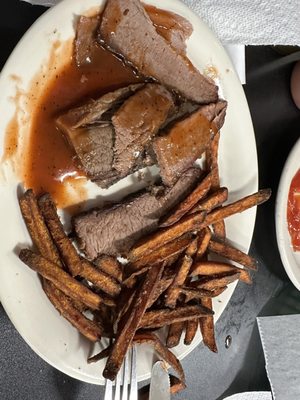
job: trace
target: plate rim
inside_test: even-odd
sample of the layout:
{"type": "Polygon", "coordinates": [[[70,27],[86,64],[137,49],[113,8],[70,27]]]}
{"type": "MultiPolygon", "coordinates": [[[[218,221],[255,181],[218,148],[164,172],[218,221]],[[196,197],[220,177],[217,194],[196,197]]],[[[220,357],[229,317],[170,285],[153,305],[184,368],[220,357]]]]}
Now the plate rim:
{"type": "MultiPolygon", "coordinates": [[[[198,21],[205,27],[207,32],[217,45],[218,50],[222,52],[222,56],[232,68],[234,78],[239,81],[237,75],[230,59],[223,46],[219,40],[204,21],[184,3],[179,0],[172,0],[172,4],[177,4],[179,8],[185,9],[187,13],[193,16],[193,20],[198,21]]],[[[26,38],[31,35],[32,30],[34,30],[37,23],[41,23],[44,18],[48,18],[48,15],[54,12],[65,4],[70,3],[75,0],[63,0],[63,1],[45,12],[36,20],[22,37],[12,52],[4,66],[1,72],[0,79],[9,67],[12,60],[26,38]]],[[[44,360],[55,368],[73,377],[90,383],[103,384],[103,382],[91,380],[82,375],[83,374],[76,375],[73,370],[66,370],[63,366],[59,366],[53,362],[46,356],[38,350],[38,348],[26,337],[28,336],[21,335],[20,330],[16,328],[27,344],[44,360]]],[[[255,153],[255,159],[253,161],[255,172],[255,181],[253,184],[257,189],[258,185],[258,167],[256,141],[250,113],[246,97],[241,84],[239,84],[240,90],[239,96],[243,98],[244,106],[249,116],[249,124],[248,128],[252,130],[252,137],[254,145],[252,149],[255,153]]],[[[256,216],[256,207],[252,212],[252,217],[251,222],[252,226],[251,233],[248,238],[249,245],[247,247],[246,251],[248,251],[250,247],[253,235],[256,216]]],[[[7,314],[15,327],[18,325],[6,306],[5,307],[5,299],[2,303],[7,314]]],[[[199,343],[201,341],[197,341],[197,343],[188,350],[183,353],[179,358],[182,359],[192,352],[199,343]]],[[[168,9],[167,4],[170,4],[170,0],[165,0],[158,6],[163,9],[168,9]]],[[[138,378],[142,381],[149,378],[150,374],[146,374],[138,378]]],[[[231,298],[237,284],[237,282],[230,286],[233,288],[229,298],[231,298]]],[[[153,4],[153,3],[157,4],[157,0],[146,0],[146,3],[153,4]]],[[[79,3],[83,3],[83,0],[76,0],[79,3]]],[[[101,5],[102,0],[98,2],[100,7],[101,5]]]]}
{"type": "Polygon", "coordinates": [[[300,274],[300,264],[298,264],[294,258],[289,256],[289,252],[293,256],[295,252],[292,249],[287,224],[287,218],[286,214],[287,210],[287,202],[291,181],[300,168],[300,162],[297,168],[295,164],[300,152],[300,139],[299,137],[291,149],[283,167],[278,187],[275,205],[275,223],[277,243],[282,263],[289,278],[295,287],[300,291],[300,280],[295,273],[295,269],[299,269],[298,273],[300,274]],[[288,236],[289,246],[287,245],[286,241],[288,236]]]}

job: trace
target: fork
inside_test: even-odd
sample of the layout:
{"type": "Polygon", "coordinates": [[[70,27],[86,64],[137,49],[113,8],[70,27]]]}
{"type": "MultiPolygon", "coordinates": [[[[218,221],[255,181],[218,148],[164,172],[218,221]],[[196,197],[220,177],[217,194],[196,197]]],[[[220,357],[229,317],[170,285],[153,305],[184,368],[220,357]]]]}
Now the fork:
{"type": "Polygon", "coordinates": [[[112,381],[106,379],[105,390],[105,395],[104,400],[137,400],[137,383],[136,360],[136,348],[134,345],[127,353],[124,360],[123,366],[119,372],[116,378],[114,387],[112,381]],[[121,383],[122,385],[122,391],[121,388],[121,383]]]}

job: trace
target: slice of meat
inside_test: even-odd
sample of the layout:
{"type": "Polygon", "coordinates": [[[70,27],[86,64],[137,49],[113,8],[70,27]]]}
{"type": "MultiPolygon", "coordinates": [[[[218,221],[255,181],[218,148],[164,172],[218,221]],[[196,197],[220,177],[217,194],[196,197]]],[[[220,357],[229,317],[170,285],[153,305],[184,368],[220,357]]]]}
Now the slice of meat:
{"type": "Polygon", "coordinates": [[[191,63],[188,58],[178,53],[156,30],[151,20],[145,10],[142,4],[139,0],[108,0],[103,14],[99,30],[100,39],[111,49],[122,56],[136,67],[140,73],[146,76],[153,77],[166,86],[177,91],[186,97],[199,103],[204,104],[217,101],[218,97],[218,88],[213,82],[201,74],[191,63]]]}
{"type": "Polygon", "coordinates": [[[76,64],[79,67],[91,63],[91,53],[93,52],[93,48],[96,41],[95,38],[95,33],[99,24],[99,16],[90,17],[80,16],[77,23],[76,33],[76,37],[74,43],[74,53],[76,64]]]}
{"type": "Polygon", "coordinates": [[[157,187],[151,192],[144,191],[126,198],[123,202],[101,210],[94,210],[84,214],[81,214],[74,218],[73,222],[79,245],[89,259],[94,259],[101,254],[116,255],[120,255],[125,254],[137,239],[157,228],[159,219],[164,214],[192,190],[200,177],[201,171],[199,168],[191,168],[179,179],[175,186],[170,189],[165,190],[157,187]],[[159,193],[163,190],[163,194],[159,193]]]}
{"type": "Polygon", "coordinates": [[[157,32],[169,42],[172,47],[179,53],[184,55],[186,51],[186,40],[192,35],[193,29],[191,23],[181,16],[177,14],[168,11],[160,10],[153,6],[144,5],[144,7],[151,20],[155,27],[157,32]]]}
{"type": "Polygon", "coordinates": [[[184,119],[174,123],[165,133],[154,140],[153,148],[159,165],[162,179],[165,185],[171,186],[176,182],[183,172],[190,168],[193,164],[203,153],[206,149],[215,130],[219,130],[224,122],[227,102],[221,100],[220,102],[201,107],[196,111],[184,119]]]}
{"type": "Polygon", "coordinates": [[[56,122],[58,127],[65,135],[70,145],[74,150],[79,161],[88,177],[92,180],[101,182],[105,180],[104,187],[107,187],[112,182],[119,179],[119,175],[112,169],[114,157],[114,142],[115,138],[113,125],[108,121],[102,121],[101,119],[106,112],[119,106],[121,102],[144,85],[136,84],[125,87],[106,94],[96,100],[91,100],[79,107],[70,110],[58,118],[56,122]]]}
{"type": "Polygon", "coordinates": [[[151,141],[174,108],[174,102],[171,93],[161,85],[155,84],[146,84],[143,88],[127,99],[114,115],[111,119],[115,129],[115,157],[113,167],[123,176],[129,174],[134,167],[140,165],[140,158],[151,141]]]}
{"type": "Polygon", "coordinates": [[[72,109],[58,118],[57,121],[58,126],[64,130],[74,129],[95,123],[100,121],[104,113],[111,109],[116,109],[121,103],[123,101],[144,85],[142,84],[133,84],[127,86],[105,94],[96,100],[92,99],[80,106],[72,109]]]}

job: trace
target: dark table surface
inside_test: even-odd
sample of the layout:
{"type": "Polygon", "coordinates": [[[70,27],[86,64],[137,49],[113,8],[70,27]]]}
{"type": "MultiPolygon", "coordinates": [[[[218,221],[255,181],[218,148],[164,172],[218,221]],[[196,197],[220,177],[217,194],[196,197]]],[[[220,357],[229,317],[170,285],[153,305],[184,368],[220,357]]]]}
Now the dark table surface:
{"type": "MultiPolygon", "coordinates": [[[[271,47],[247,47],[246,52],[247,74],[247,83],[244,87],[254,124],[258,154],[260,187],[272,187],[273,193],[272,200],[259,208],[250,253],[259,260],[259,271],[255,274],[253,286],[239,284],[226,309],[217,324],[216,333],[219,351],[217,355],[210,352],[201,344],[182,362],[187,376],[187,389],[175,398],[194,400],[216,400],[237,392],[257,390],[270,390],[264,367],[264,359],[255,319],[259,315],[273,315],[298,312],[297,306],[291,308],[288,299],[292,296],[300,301],[300,296],[289,282],[282,265],[276,244],[274,210],[277,189],[282,169],[291,148],[300,135],[300,112],[294,105],[290,96],[289,85],[292,63],[281,61],[286,59],[271,47]],[[232,345],[225,349],[225,339],[229,334],[232,338],[232,345]]],[[[102,399],[104,393],[102,388],[77,381],[61,373],[50,366],[37,356],[22,339],[0,305],[0,398],[4,400],[65,400],[102,399]]],[[[46,9],[14,0],[1,1],[0,32],[0,65],[1,69],[16,44],[27,29],[46,9]]]]}

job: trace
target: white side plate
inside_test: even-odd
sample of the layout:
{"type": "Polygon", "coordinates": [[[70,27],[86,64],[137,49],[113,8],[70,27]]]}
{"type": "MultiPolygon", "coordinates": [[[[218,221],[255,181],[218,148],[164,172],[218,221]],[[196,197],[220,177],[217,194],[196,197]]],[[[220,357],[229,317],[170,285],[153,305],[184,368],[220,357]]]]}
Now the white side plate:
{"type": "Polygon", "coordinates": [[[288,229],[287,216],[287,209],[289,189],[292,180],[300,167],[300,138],[294,146],[290,153],[283,169],[278,189],[276,201],[275,217],[277,241],[282,262],[287,273],[290,279],[297,289],[300,290],[300,252],[295,252],[292,247],[291,240],[288,229]]]}

